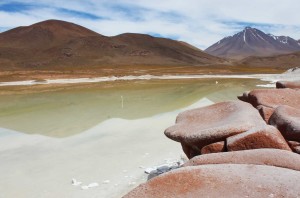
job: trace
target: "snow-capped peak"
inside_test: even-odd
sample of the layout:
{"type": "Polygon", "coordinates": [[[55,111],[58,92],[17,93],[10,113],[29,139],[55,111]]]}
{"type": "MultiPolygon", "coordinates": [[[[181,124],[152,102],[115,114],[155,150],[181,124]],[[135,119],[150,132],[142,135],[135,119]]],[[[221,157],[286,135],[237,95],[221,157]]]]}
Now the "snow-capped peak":
{"type": "Polygon", "coordinates": [[[278,36],[276,36],[272,34],[266,34],[271,37],[275,40],[278,40],[278,36]]]}

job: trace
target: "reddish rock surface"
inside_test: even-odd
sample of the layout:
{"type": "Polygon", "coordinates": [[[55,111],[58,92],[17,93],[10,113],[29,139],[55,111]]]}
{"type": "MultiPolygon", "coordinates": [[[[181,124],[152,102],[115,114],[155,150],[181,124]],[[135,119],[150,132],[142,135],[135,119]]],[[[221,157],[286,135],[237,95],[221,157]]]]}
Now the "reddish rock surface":
{"type": "Polygon", "coordinates": [[[248,91],[244,92],[241,96],[237,96],[238,99],[245,102],[248,102],[248,95],[250,92],[251,91],[248,91]]]}
{"type": "Polygon", "coordinates": [[[292,141],[288,141],[289,146],[291,147],[293,151],[299,154],[300,154],[300,142],[292,141]]]}
{"type": "Polygon", "coordinates": [[[298,91],[291,89],[258,89],[250,92],[248,95],[249,102],[255,107],[262,105],[266,107],[272,108],[276,108],[281,105],[287,105],[296,108],[300,108],[300,91],[298,91]]]}
{"type": "Polygon", "coordinates": [[[201,153],[202,147],[215,142],[224,141],[227,137],[247,131],[255,126],[266,125],[266,124],[262,119],[257,110],[247,103],[239,101],[231,101],[227,102],[223,102],[204,107],[186,111],[177,115],[176,124],[165,130],[165,135],[171,139],[182,143],[185,148],[184,150],[187,155],[190,158],[201,153]],[[185,151],[191,151],[188,153],[185,151]]]}
{"type": "Polygon", "coordinates": [[[262,105],[258,105],[260,106],[257,106],[257,109],[262,117],[266,122],[267,124],[269,120],[269,119],[273,113],[274,111],[274,109],[272,108],[267,107],[262,105]]]}
{"type": "Polygon", "coordinates": [[[227,145],[226,146],[228,151],[248,150],[252,149],[267,148],[273,148],[291,151],[291,150],[283,136],[281,134],[279,130],[274,127],[269,125],[265,125],[267,126],[262,126],[256,127],[246,132],[229,137],[226,140],[227,145]]]}
{"type": "Polygon", "coordinates": [[[278,128],[284,137],[288,140],[292,140],[300,142],[300,109],[293,108],[288,106],[281,106],[277,108],[276,109],[272,115],[269,120],[269,124],[270,124],[278,128]]]}
{"type": "Polygon", "coordinates": [[[201,150],[201,154],[205,154],[214,153],[222,152],[226,151],[225,144],[225,143],[226,142],[223,141],[219,142],[213,143],[203,147],[201,150]]]}
{"type": "Polygon", "coordinates": [[[277,82],[276,83],[276,88],[287,88],[296,89],[300,89],[300,81],[279,81],[277,82]]]}
{"type": "Polygon", "coordinates": [[[160,197],[173,198],[214,197],[296,197],[300,197],[300,172],[298,171],[270,166],[255,165],[227,164],[219,164],[217,165],[206,165],[191,167],[187,167],[178,169],[154,178],[145,183],[140,185],[123,197],[126,198],[156,198],[160,197]]]}
{"type": "Polygon", "coordinates": [[[289,151],[277,149],[255,149],[253,150],[247,150],[227,152],[219,153],[215,153],[204,155],[197,156],[193,158],[184,164],[184,166],[195,166],[209,164],[245,164],[266,165],[280,167],[300,171],[300,155],[289,151]]]}

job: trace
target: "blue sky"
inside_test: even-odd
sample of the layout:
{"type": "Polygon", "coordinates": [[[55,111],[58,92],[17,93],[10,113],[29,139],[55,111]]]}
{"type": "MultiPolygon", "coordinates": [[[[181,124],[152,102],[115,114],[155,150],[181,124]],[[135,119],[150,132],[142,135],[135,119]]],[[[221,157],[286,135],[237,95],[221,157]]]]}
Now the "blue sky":
{"type": "Polygon", "coordinates": [[[30,25],[37,22],[49,19],[58,19],[73,22],[86,27],[104,35],[111,36],[126,32],[143,33],[185,41],[198,47],[204,49],[226,36],[232,35],[247,26],[255,27],[269,33],[276,35],[288,35],[296,39],[300,39],[300,14],[299,10],[300,4],[298,0],[204,0],[134,0],[74,0],[70,1],[54,0],[0,0],[0,31],[4,31],[19,26],[30,25]]]}

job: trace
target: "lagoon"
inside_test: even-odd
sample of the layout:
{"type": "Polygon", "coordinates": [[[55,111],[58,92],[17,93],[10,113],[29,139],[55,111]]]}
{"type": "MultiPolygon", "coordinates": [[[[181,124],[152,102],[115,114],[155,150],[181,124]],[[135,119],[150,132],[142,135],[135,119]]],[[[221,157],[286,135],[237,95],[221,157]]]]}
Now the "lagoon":
{"type": "Polygon", "coordinates": [[[173,124],[178,113],[185,109],[199,107],[226,100],[235,100],[236,96],[245,91],[256,88],[257,84],[266,84],[258,79],[213,79],[198,79],[138,80],[75,84],[53,85],[14,86],[0,88],[0,173],[2,177],[0,181],[0,192],[2,197],[119,197],[147,179],[147,175],[143,173],[145,168],[161,164],[169,160],[177,160],[183,154],[179,143],[174,142],[165,137],[163,133],[164,129],[173,124]],[[86,184],[97,182],[99,186],[83,191],[80,186],[72,186],[70,181],[74,178],[86,184]]]}

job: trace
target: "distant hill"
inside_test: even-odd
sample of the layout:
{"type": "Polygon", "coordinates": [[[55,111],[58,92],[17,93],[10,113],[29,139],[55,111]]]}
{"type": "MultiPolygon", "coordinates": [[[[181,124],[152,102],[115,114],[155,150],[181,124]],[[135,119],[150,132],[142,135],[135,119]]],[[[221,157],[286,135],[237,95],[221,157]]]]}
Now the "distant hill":
{"type": "Polygon", "coordinates": [[[271,56],[265,57],[248,57],[241,60],[235,62],[235,65],[243,66],[260,67],[271,67],[276,68],[274,67],[282,68],[286,68],[299,67],[300,65],[300,52],[294,52],[294,53],[278,55],[271,56]]]}
{"type": "Polygon", "coordinates": [[[244,30],[232,36],[227,37],[221,40],[209,47],[203,51],[212,55],[226,58],[241,59],[250,56],[269,56],[274,55],[285,54],[300,51],[300,41],[294,39],[287,36],[275,36],[270,34],[266,34],[258,29],[247,27],[244,30]]]}
{"type": "Polygon", "coordinates": [[[18,27],[0,34],[0,70],[5,70],[24,69],[28,70],[33,69],[51,69],[85,67],[93,67],[115,65],[175,65],[188,65],[192,66],[218,64],[225,62],[225,60],[208,54],[189,44],[169,39],[153,37],[148,35],[128,33],[110,37],[104,36],[76,24],[57,20],[47,20],[30,26],[22,27],[18,27]]]}

